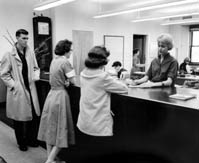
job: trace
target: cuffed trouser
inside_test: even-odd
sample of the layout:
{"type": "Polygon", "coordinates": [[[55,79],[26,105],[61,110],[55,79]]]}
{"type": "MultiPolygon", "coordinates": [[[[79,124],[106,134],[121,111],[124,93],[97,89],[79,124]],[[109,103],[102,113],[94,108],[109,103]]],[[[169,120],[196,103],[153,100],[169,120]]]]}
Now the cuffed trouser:
{"type": "Polygon", "coordinates": [[[25,146],[29,143],[33,143],[33,145],[36,141],[37,143],[37,136],[39,124],[39,118],[36,114],[34,110],[32,112],[33,119],[30,121],[18,121],[14,120],[13,122],[15,134],[17,142],[18,145],[21,146],[25,145],[25,146]]]}

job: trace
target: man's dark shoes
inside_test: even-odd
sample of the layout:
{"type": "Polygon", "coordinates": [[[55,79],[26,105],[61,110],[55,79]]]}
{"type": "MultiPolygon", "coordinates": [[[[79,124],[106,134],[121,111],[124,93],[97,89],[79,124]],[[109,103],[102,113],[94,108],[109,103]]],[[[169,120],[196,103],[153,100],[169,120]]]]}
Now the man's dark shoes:
{"type": "Polygon", "coordinates": [[[39,147],[39,145],[38,141],[34,141],[36,142],[29,142],[26,144],[30,147],[39,147]]]}
{"type": "Polygon", "coordinates": [[[22,151],[27,151],[28,150],[27,146],[23,145],[19,145],[19,149],[22,151]]]}

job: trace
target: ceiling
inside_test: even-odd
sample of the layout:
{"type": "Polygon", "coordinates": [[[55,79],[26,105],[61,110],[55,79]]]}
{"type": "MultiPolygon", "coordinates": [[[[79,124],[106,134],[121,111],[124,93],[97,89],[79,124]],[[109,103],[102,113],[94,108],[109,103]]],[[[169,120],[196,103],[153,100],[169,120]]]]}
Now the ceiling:
{"type": "MultiPolygon", "coordinates": [[[[198,24],[199,22],[199,0],[76,0],[75,2],[71,2],[71,5],[74,4],[81,6],[78,10],[84,10],[86,3],[91,3],[96,6],[97,10],[93,11],[95,9],[90,9],[86,11],[92,13],[92,15],[90,14],[93,18],[104,19],[108,18],[106,17],[100,17],[100,18],[97,16],[101,16],[105,14],[114,14],[111,16],[107,16],[110,17],[116,17],[124,19],[127,21],[134,23],[133,21],[137,20],[139,21],[142,19],[154,18],[151,21],[162,24],[163,23],[168,23],[182,21],[186,22],[187,21],[194,20],[194,22],[192,23],[184,23],[185,25],[188,24],[198,24]],[[115,12],[119,12],[117,11],[122,12],[119,14],[115,12]],[[84,2],[84,6],[83,7],[82,2],[84,2]],[[172,5],[175,3],[177,5],[172,5]],[[133,9],[134,11],[131,10],[133,9]]],[[[50,1],[48,0],[42,0],[45,1],[50,1]]],[[[136,23],[140,23],[141,22],[136,22],[136,23]]]]}
{"type": "MultiPolygon", "coordinates": [[[[128,11],[133,9],[136,11],[133,11],[119,15],[115,15],[114,17],[119,17],[119,16],[129,21],[131,21],[139,19],[154,18],[160,17],[163,19],[154,20],[152,20],[160,23],[173,22],[180,21],[197,20],[193,23],[199,23],[199,0],[87,0],[89,1],[97,4],[100,6],[100,10],[93,16],[99,15],[114,13],[118,11],[122,11],[128,10],[128,11]],[[152,10],[147,8],[152,7],[152,10]],[[177,4],[173,6],[172,7],[173,4],[177,4]]],[[[187,24],[194,24],[192,23],[184,23],[187,24]]]]}

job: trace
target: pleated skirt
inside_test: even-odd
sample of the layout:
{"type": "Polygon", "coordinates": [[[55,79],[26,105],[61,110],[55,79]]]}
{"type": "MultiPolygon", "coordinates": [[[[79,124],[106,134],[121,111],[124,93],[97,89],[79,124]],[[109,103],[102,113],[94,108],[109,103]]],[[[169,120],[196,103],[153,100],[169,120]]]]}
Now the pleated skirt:
{"type": "Polygon", "coordinates": [[[53,90],[51,89],[46,99],[42,113],[40,123],[38,135],[38,140],[44,141],[48,144],[50,145],[54,145],[61,148],[65,148],[69,146],[70,145],[75,144],[75,137],[74,128],[71,110],[70,104],[70,100],[67,91],[64,89],[58,89],[53,90]]]}

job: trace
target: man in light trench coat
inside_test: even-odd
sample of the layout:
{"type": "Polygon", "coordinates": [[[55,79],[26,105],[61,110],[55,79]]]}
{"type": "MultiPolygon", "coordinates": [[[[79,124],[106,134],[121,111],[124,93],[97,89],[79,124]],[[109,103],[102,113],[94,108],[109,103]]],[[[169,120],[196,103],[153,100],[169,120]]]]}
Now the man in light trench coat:
{"type": "Polygon", "coordinates": [[[16,30],[16,36],[17,42],[13,46],[12,50],[4,55],[1,61],[0,70],[0,76],[3,81],[7,87],[6,113],[7,117],[13,119],[13,125],[18,146],[21,151],[27,151],[29,146],[34,147],[38,147],[37,134],[38,130],[40,110],[38,98],[35,83],[36,80],[39,80],[39,70],[35,56],[36,55],[32,52],[27,44],[28,38],[28,31],[22,29],[16,30]]]}

